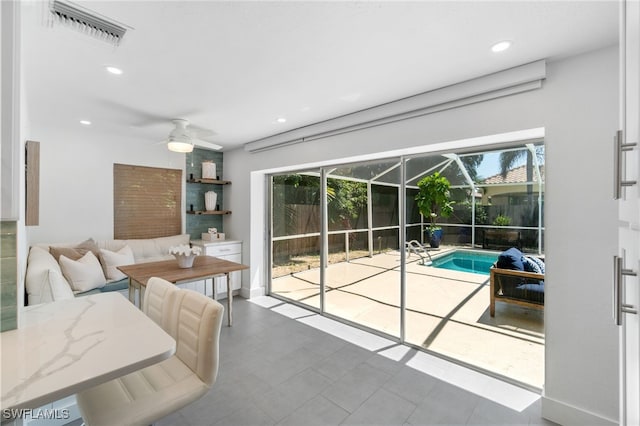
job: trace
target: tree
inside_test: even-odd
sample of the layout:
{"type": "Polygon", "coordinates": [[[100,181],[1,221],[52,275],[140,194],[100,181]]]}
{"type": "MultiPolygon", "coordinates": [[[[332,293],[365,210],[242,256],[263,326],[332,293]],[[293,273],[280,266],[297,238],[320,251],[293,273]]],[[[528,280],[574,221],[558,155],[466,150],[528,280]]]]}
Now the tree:
{"type": "Polygon", "coordinates": [[[484,158],[484,154],[479,154],[477,155],[469,155],[461,156],[461,161],[466,168],[467,172],[472,180],[476,181],[477,177],[477,168],[482,162],[484,158]]]}
{"type": "Polygon", "coordinates": [[[438,216],[449,217],[453,211],[453,207],[454,201],[450,201],[450,182],[446,177],[441,176],[439,172],[436,172],[431,175],[425,177],[417,183],[419,190],[415,198],[416,203],[421,214],[430,219],[430,231],[436,230],[435,221],[438,216]]]}
{"type": "Polygon", "coordinates": [[[347,229],[352,228],[352,221],[357,220],[360,215],[366,211],[367,199],[367,183],[350,181],[342,179],[327,178],[327,189],[333,193],[333,197],[328,197],[328,221],[333,224],[340,223],[347,229]]]}

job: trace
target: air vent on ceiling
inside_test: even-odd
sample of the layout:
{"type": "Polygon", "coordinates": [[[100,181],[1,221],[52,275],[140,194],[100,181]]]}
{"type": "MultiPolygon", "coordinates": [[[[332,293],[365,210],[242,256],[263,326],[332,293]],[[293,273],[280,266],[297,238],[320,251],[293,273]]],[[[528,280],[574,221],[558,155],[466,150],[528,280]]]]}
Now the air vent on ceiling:
{"type": "Polygon", "coordinates": [[[57,0],[51,1],[51,12],[59,23],[60,22],[84,33],[118,46],[128,29],[124,26],[104,16],[100,16],[94,12],[79,6],[57,0]]]}

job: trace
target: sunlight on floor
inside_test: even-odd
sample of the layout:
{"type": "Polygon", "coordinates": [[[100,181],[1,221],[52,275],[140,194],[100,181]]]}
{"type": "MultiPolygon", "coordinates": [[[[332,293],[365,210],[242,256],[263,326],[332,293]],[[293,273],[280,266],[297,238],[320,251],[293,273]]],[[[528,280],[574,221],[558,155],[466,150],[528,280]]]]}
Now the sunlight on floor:
{"type": "Polygon", "coordinates": [[[522,411],[540,398],[539,394],[488,376],[473,370],[395,342],[376,335],[325,317],[311,311],[289,304],[268,296],[264,296],[250,299],[249,301],[269,309],[282,315],[310,326],[395,361],[401,362],[413,369],[436,378],[517,411],[522,411]]]}
{"type": "MultiPolygon", "coordinates": [[[[543,388],[544,372],[544,312],[497,302],[495,318],[489,315],[489,276],[422,266],[415,255],[410,257],[407,264],[406,293],[405,341],[410,344],[423,347],[438,354],[539,389],[543,388]]],[[[388,252],[377,255],[329,265],[326,272],[327,288],[325,295],[325,312],[397,338],[400,332],[400,257],[398,252],[388,252]]],[[[310,269],[274,279],[272,283],[272,293],[317,309],[320,305],[319,289],[320,269],[310,269]]],[[[283,314],[295,312],[307,321],[314,322],[321,321],[309,316],[287,308],[283,314]]],[[[375,346],[371,350],[381,349],[375,346]]]]}

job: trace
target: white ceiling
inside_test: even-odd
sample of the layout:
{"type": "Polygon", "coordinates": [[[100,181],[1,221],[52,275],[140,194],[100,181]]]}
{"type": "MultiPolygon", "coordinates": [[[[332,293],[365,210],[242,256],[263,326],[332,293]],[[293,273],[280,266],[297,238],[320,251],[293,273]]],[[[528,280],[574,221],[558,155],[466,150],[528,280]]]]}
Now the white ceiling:
{"type": "Polygon", "coordinates": [[[76,3],[132,27],[118,48],[56,23],[51,24],[47,1],[22,2],[22,68],[29,122],[45,127],[52,126],[74,128],[82,118],[92,121],[95,132],[131,135],[146,143],[164,139],[172,127],[171,118],[183,118],[217,133],[214,139],[228,150],[257,139],[542,58],[557,59],[617,43],[618,6],[615,1],[454,2],[448,1],[379,2],[213,1],[85,1],[76,3]],[[490,51],[491,45],[505,38],[513,41],[512,48],[498,55],[490,51]],[[123,68],[124,74],[116,77],[104,71],[107,64],[123,68]],[[278,117],[286,117],[286,123],[275,122],[278,117]]]}

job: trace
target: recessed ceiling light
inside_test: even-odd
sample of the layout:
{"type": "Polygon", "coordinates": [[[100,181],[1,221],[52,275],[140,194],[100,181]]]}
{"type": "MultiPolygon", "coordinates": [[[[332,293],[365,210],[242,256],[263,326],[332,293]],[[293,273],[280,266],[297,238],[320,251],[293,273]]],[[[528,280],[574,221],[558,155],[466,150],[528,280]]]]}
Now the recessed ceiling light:
{"type": "Polygon", "coordinates": [[[282,117],[280,117],[275,120],[279,123],[285,123],[287,121],[286,118],[282,117]]]}
{"type": "Polygon", "coordinates": [[[492,46],[491,49],[495,53],[504,51],[508,49],[511,46],[512,42],[507,40],[505,40],[497,43],[492,46]]]}
{"type": "Polygon", "coordinates": [[[87,120],[80,120],[80,124],[87,126],[91,125],[91,121],[87,120]]]}
{"type": "Polygon", "coordinates": [[[109,66],[105,67],[108,72],[113,74],[115,75],[119,75],[123,74],[123,71],[119,68],[112,66],[109,66]]]}

